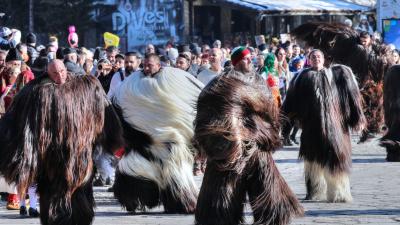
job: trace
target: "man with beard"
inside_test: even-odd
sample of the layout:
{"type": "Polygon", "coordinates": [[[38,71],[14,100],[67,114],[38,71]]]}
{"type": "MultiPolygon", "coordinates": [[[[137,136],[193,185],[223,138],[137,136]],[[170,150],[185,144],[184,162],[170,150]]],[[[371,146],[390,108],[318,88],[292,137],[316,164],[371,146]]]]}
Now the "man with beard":
{"type": "Polygon", "coordinates": [[[231,60],[234,67],[234,70],[238,71],[244,74],[248,73],[252,71],[251,53],[247,48],[243,47],[237,47],[236,49],[232,50],[231,60]]]}
{"type": "Polygon", "coordinates": [[[129,52],[125,54],[125,59],[124,61],[125,69],[114,74],[111,81],[110,88],[107,94],[107,96],[111,99],[112,97],[118,89],[121,84],[124,80],[126,78],[134,73],[140,69],[139,67],[141,63],[141,56],[139,53],[135,52],[129,52]]]}
{"type": "Polygon", "coordinates": [[[114,64],[116,59],[116,56],[119,52],[118,48],[115,46],[110,46],[106,48],[106,58],[111,62],[109,63],[114,64]]]}
{"type": "Polygon", "coordinates": [[[114,96],[113,101],[122,119],[126,143],[125,153],[118,163],[114,186],[114,193],[119,202],[129,211],[143,210],[163,204],[166,213],[193,213],[195,209],[198,191],[192,174],[193,162],[193,149],[191,142],[193,135],[193,122],[196,112],[194,106],[203,85],[188,73],[177,68],[167,67],[161,68],[159,56],[154,53],[145,55],[143,71],[138,72],[126,78],[114,96]]]}
{"type": "Polygon", "coordinates": [[[364,32],[360,32],[359,41],[361,45],[365,48],[369,50],[371,50],[371,36],[368,32],[362,31],[364,32]]]}
{"type": "Polygon", "coordinates": [[[290,88],[282,107],[283,114],[291,119],[297,119],[302,129],[301,142],[299,156],[305,160],[304,165],[307,193],[306,200],[328,200],[328,202],[348,202],[352,201],[350,186],[349,176],[351,164],[351,145],[349,128],[357,129],[362,127],[365,119],[362,110],[360,93],[354,76],[350,68],[342,65],[334,65],[329,68],[324,68],[324,54],[319,50],[313,50],[310,54],[311,67],[302,71],[298,76],[290,88]]]}
{"type": "Polygon", "coordinates": [[[190,67],[191,63],[191,59],[190,52],[184,52],[179,54],[176,60],[175,67],[187,72],[189,72],[188,70],[190,67]]]}
{"type": "MultiPolygon", "coordinates": [[[[92,185],[96,186],[113,185],[115,176],[115,162],[116,160],[114,156],[106,151],[101,151],[101,150],[96,152],[100,154],[95,155],[94,159],[98,175],[94,181],[92,185]]],[[[108,92],[107,97],[111,100],[117,90],[125,78],[126,78],[135,72],[139,70],[139,66],[141,62],[141,58],[138,52],[129,52],[125,55],[124,62],[125,66],[125,70],[121,69],[117,72],[112,75],[112,70],[107,76],[111,79],[108,92]],[[112,76],[112,80],[110,77],[108,76],[112,76]]],[[[120,60],[120,54],[115,55],[115,64],[120,60]]],[[[112,188],[109,188],[109,191],[112,191],[112,188]]]]}

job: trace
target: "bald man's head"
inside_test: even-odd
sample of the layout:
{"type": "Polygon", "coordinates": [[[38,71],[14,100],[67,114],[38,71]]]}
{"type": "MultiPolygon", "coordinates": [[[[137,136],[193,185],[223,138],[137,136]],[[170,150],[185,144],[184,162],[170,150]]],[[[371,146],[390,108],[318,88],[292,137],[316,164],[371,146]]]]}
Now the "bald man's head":
{"type": "Polygon", "coordinates": [[[215,68],[219,68],[221,65],[223,53],[220,48],[212,48],[210,54],[210,62],[211,66],[215,68]]]}
{"type": "Polygon", "coordinates": [[[67,74],[67,70],[64,64],[61,60],[55,59],[50,62],[48,66],[47,71],[49,78],[55,82],[57,84],[62,84],[66,82],[67,74]]]}

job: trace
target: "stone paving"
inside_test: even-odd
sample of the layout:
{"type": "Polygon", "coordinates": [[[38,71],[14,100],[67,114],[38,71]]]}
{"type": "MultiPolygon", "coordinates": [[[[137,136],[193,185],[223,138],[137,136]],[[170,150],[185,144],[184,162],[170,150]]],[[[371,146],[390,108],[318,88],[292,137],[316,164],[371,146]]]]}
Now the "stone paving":
{"type": "MultiPolygon", "coordinates": [[[[353,203],[344,204],[302,201],[302,204],[306,211],[305,217],[294,219],[291,224],[296,225],[310,225],[314,224],[333,225],[351,225],[355,224],[388,225],[400,224],[400,163],[389,163],[385,161],[385,153],[384,149],[378,146],[378,140],[376,139],[364,144],[359,145],[355,143],[357,137],[354,135],[353,146],[353,165],[351,179],[352,194],[354,199],[353,203]]],[[[106,192],[106,188],[95,188],[95,196],[97,204],[96,215],[93,225],[120,224],[143,225],[188,225],[193,224],[193,215],[167,215],[162,213],[162,208],[157,208],[141,214],[131,215],[122,210],[117,201],[112,198],[112,193],[106,192]]],[[[274,155],[277,164],[281,172],[290,186],[300,199],[305,198],[305,186],[303,178],[303,162],[297,160],[298,147],[294,146],[277,151],[274,155]]],[[[24,218],[20,218],[17,211],[9,211],[5,209],[5,202],[0,202],[0,224],[22,224],[40,224],[39,219],[24,218]]],[[[248,225],[252,223],[251,211],[246,206],[246,221],[248,225]]],[[[201,177],[196,177],[196,181],[201,185],[201,177]]]]}

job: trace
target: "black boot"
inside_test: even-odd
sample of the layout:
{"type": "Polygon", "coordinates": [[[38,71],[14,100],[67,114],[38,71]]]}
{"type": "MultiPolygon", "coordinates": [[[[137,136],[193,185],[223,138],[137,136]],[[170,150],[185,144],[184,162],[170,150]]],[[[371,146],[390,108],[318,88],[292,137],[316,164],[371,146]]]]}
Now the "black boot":
{"type": "Polygon", "coordinates": [[[364,130],[363,132],[362,130],[362,134],[359,140],[358,144],[360,144],[366,142],[366,141],[371,139],[375,137],[375,135],[374,134],[364,130]]]}
{"type": "Polygon", "coordinates": [[[290,140],[297,145],[299,144],[299,141],[298,143],[295,136],[290,136],[290,140]]]}
{"type": "Polygon", "coordinates": [[[396,146],[390,146],[386,147],[387,151],[387,155],[386,160],[389,162],[400,162],[400,149],[395,147],[396,146]]]}
{"type": "Polygon", "coordinates": [[[39,217],[40,214],[39,213],[36,208],[34,208],[30,207],[29,210],[29,216],[32,217],[39,217]]]}
{"type": "Polygon", "coordinates": [[[293,144],[290,139],[291,138],[284,138],[283,143],[284,146],[293,146],[293,144]]]}
{"type": "Polygon", "coordinates": [[[27,214],[27,210],[25,206],[21,206],[20,208],[20,212],[19,212],[21,216],[26,216],[27,214]]]}

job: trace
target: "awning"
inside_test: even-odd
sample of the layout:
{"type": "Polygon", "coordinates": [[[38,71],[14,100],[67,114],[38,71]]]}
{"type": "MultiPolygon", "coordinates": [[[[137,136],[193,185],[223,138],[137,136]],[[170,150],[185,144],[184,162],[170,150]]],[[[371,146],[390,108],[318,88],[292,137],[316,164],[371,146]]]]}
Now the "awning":
{"type": "Polygon", "coordinates": [[[362,12],[367,12],[373,10],[373,8],[356,4],[342,0],[332,0],[328,1],[316,0],[283,0],[279,1],[275,0],[223,0],[224,2],[232,4],[238,6],[244,7],[250,10],[261,12],[265,14],[274,15],[319,15],[328,13],[334,15],[345,15],[357,13],[362,12]]]}
{"type": "Polygon", "coordinates": [[[363,6],[372,7],[370,8],[375,8],[376,6],[377,0],[344,0],[344,1],[357,4],[363,6]]]}

